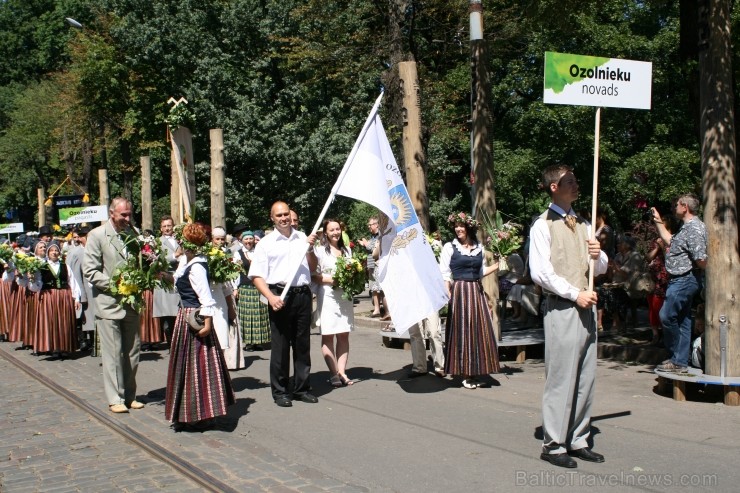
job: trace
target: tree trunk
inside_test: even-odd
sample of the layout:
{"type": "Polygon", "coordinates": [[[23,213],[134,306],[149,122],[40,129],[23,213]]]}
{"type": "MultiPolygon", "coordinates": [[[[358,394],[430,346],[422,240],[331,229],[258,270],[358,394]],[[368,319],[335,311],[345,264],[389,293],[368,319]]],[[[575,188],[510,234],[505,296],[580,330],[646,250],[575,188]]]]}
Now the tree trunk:
{"type": "Polygon", "coordinates": [[[420,93],[417,71],[415,62],[400,62],[399,67],[399,76],[403,98],[403,151],[406,176],[406,183],[411,200],[421,225],[425,232],[430,233],[429,207],[427,195],[427,184],[425,171],[426,165],[425,153],[423,148],[421,136],[420,93]]]}
{"type": "MultiPolygon", "coordinates": [[[[490,82],[487,67],[487,43],[482,37],[482,4],[471,2],[470,8],[471,16],[471,99],[472,121],[471,144],[472,151],[471,178],[474,189],[474,212],[476,219],[482,222],[495,219],[496,209],[494,186],[494,175],[492,125],[490,104],[490,82]],[[480,39],[473,39],[473,32],[480,32],[480,39]],[[481,22],[480,26],[473,26],[474,22],[481,22]]],[[[497,307],[499,294],[497,272],[483,279],[482,284],[488,297],[497,338],[501,338],[497,307]]],[[[491,253],[486,252],[486,262],[491,263],[493,258],[491,253]]],[[[483,230],[478,234],[483,241],[483,230]]]]}
{"type": "Polygon", "coordinates": [[[740,280],[740,260],[738,252],[737,179],[734,110],[732,79],[732,48],[730,32],[730,0],[710,0],[702,3],[699,13],[700,63],[700,80],[702,160],[704,207],[704,215],[708,236],[708,260],[706,272],[705,343],[705,369],[708,374],[719,375],[721,370],[720,335],[720,318],[726,317],[728,332],[726,352],[726,376],[740,376],[740,336],[737,332],[740,322],[738,284],[740,280]]]}

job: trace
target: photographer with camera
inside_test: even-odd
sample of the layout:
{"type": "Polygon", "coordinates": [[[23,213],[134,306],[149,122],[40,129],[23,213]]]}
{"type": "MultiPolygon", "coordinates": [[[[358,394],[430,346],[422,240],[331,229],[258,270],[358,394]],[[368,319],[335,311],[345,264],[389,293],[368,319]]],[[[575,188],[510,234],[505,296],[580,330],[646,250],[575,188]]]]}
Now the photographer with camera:
{"type": "Polygon", "coordinates": [[[664,331],[664,344],[671,354],[670,358],[657,367],[658,370],[670,372],[686,372],[691,342],[692,322],[692,304],[694,295],[702,289],[702,271],[706,268],[707,250],[707,236],[705,224],[696,216],[700,204],[698,199],[692,194],[685,194],[677,198],[675,208],[675,215],[681,225],[675,234],[671,234],[665,226],[663,220],[655,207],[651,208],[653,221],[661,238],[666,245],[665,266],[669,279],[665,302],[660,311],[660,318],[664,331]]]}

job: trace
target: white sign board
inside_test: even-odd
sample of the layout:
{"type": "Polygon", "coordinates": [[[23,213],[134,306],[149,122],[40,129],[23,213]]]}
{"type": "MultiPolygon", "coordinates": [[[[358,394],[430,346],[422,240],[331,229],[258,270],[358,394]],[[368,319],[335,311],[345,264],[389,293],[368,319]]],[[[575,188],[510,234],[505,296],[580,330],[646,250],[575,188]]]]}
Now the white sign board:
{"type": "Polygon", "coordinates": [[[0,234],[22,233],[24,230],[23,223],[8,223],[4,224],[0,223],[0,234]]]}
{"type": "Polygon", "coordinates": [[[99,206],[78,207],[59,209],[59,213],[60,225],[64,225],[97,222],[105,222],[108,218],[108,207],[103,205],[99,206]]]}
{"type": "Polygon", "coordinates": [[[647,62],[551,52],[545,52],[544,90],[543,103],[555,104],[644,109],[651,109],[652,63],[647,62]]]}

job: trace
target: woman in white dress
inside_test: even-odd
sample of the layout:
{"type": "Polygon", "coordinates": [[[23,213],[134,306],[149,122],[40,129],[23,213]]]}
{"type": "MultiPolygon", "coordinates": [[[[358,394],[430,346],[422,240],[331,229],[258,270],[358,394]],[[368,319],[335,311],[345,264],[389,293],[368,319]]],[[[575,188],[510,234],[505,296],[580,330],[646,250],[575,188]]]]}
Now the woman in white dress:
{"type": "MultiPolygon", "coordinates": [[[[233,286],[231,282],[219,283],[211,281],[210,284],[212,297],[216,301],[215,312],[213,319],[213,327],[224,355],[228,370],[238,370],[244,368],[244,361],[242,352],[241,335],[236,322],[236,308],[233,296],[233,286]]],[[[220,227],[214,227],[211,233],[212,242],[215,247],[223,249],[226,241],[226,231],[220,227]]]]}
{"type": "Polygon", "coordinates": [[[340,222],[334,219],[328,219],[323,222],[323,235],[320,245],[313,248],[313,253],[317,258],[318,272],[311,277],[318,286],[317,300],[322,338],[322,353],[331,375],[330,382],[332,386],[336,388],[350,385],[354,382],[346,376],[349,348],[349,334],[353,329],[353,301],[342,298],[343,290],[335,286],[334,276],[337,258],[341,256],[351,258],[350,248],[344,244],[340,222]]]}

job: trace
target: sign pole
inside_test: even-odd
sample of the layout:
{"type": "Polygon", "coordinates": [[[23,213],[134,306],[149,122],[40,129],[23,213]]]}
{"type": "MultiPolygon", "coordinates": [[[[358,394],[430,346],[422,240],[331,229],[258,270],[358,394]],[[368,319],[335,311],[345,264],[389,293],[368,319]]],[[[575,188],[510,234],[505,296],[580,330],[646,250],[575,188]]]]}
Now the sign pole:
{"type": "MultiPolygon", "coordinates": [[[[597,107],[595,115],[594,159],[593,170],[592,200],[591,217],[591,231],[590,238],[595,240],[595,229],[597,209],[598,180],[599,172],[599,158],[600,136],[600,119],[601,107],[597,107]]],[[[594,259],[590,258],[589,261],[589,291],[593,291],[594,285],[594,259]]]]}

